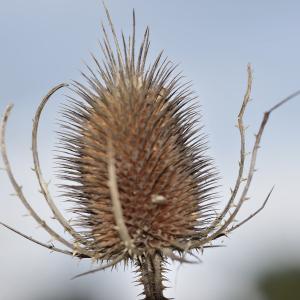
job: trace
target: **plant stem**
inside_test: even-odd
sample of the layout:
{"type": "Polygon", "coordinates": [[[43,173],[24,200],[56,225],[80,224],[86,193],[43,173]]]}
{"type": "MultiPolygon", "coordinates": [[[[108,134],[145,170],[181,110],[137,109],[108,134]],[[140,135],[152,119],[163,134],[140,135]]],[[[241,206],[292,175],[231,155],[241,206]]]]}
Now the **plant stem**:
{"type": "Polygon", "coordinates": [[[143,293],[145,296],[144,300],[169,300],[163,296],[163,291],[165,287],[163,284],[164,276],[162,275],[164,268],[162,267],[163,259],[161,255],[155,252],[153,255],[142,256],[138,263],[139,270],[140,274],[140,281],[144,287],[144,291],[143,293]]]}

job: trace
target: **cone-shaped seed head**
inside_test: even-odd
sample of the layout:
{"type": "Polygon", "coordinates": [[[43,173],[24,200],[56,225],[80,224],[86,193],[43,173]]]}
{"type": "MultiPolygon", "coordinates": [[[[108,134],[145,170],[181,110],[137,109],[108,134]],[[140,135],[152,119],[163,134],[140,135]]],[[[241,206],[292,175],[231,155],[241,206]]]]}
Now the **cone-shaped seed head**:
{"type": "Polygon", "coordinates": [[[193,104],[194,99],[188,85],[181,82],[182,78],[179,74],[174,74],[174,66],[167,60],[162,61],[161,54],[151,65],[146,62],[149,45],[149,32],[147,28],[139,51],[135,52],[135,36],[134,23],[132,36],[127,43],[122,35],[122,46],[121,48],[111,23],[114,46],[110,44],[108,35],[103,26],[104,37],[102,48],[105,59],[101,64],[95,59],[97,69],[95,73],[90,69],[90,76],[84,75],[88,82],[87,86],[75,82],[75,89],[80,99],[71,100],[69,105],[64,111],[63,129],[61,133],[61,147],[64,153],[60,156],[61,176],[69,181],[65,186],[69,200],[73,202],[73,211],[77,216],[78,225],[82,228],[82,234],[85,246],[107,259],[120,255],[125,247],[118,230],[112,207],[112,197],[108,182],[109,151],[113,151],[114,164],[120,204],[122,209],[123,219],[138,254],[152,253],[167,248],[173,250],[177,243],[185,243],[196,236],[200,237],[210,218],[212,191],[214,187],[216,176],[211,160],[205,155],[206,142],[197,123],[199,117],[193,104]]]}

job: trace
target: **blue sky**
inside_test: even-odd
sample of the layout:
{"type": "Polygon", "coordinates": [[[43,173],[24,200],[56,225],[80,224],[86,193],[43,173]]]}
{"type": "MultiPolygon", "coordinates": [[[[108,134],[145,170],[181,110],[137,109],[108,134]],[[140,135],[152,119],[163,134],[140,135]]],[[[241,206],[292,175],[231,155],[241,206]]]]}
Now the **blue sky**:
{"type": "MultiPolygon", "coordinates": [[[[298,1],[156,1],[114,1],[106,0],[117,29],[130,34],[132,8],[136,9],[137,23],[137,32],[140,37],[146,25],[150,26],[151,46],[150,61],[162,48],[171,61],[178,63],[185,76],[193,82],[193,88],[198,96],[206,132],[209,136],[211,154],[221,174],[220,207],[228,197],[229,186],[233,185],[237,169],[239,145],[238,133],[234,126],[246,85],[246,66],[249,61],[254,69],[252,101],[247,112],[245,121],[249,126],[247,148],[251,148],[254,134],[265,110],[287,95],[300,88],[300,24],[299,13],[300,5],[298,1]]],[[[74,79],[82,80],[79,71],[84,69],[84,62],[91,63],[90,52],[101,58],[98,42],[101,37],[100,22],[106,18],[100,1],[39,0],[0,0],[0,112],[12,101],[15,105],[8,128],[8,145],[17,178],[21,181],[28,196],[45,217],[51,216],[37,191],[36,181],[31,171],[30,140],[32,117],[41,97],[56,84],[74,79]]],[[[264,135],[258,161],[258,170],[250,194],[252,200],[246,205],[241,215],[246,216],[258,207],[271,187],[275,184],[276,188],[268,206],[259,216],[224,241],[226,248],[212,250],[204,254],[202,264],[195,266],[183,266],[176,272],[177,265],[172,267],[169,295],[183,300],[188,292],[190,299],[239,299],[239,292],[250,293],[254,276],[275,262],[290,264],[300,260],[299,228],[298,213],[300,206],[298,188],[300,176],[300,123],[299,119],[300,103],[300,97],[274,113],[264,135]]],[[[123,299],[133,299],[137,293],[131,274],[122,270],[104,273],[82,279],[78,284],[69,283],[69,278],[74,274],[91,266],[87,263],[80,263],[60,255],[50,254],[0,228],[0,263],[2,267],[0,273],[0,289],[3,299],[14,300],[23,295],[29,299],[37,291],[36,284],[46,291],[62,289],[66,286],[80,286],[91,289],[94,295],[105,295],[105,300],[122,295],[123,299]],[[15,282],[19,283],[19,289],[12,288],[15,282]]],[[[60,105],[66,100],[61,92],[48,106],[42,122],[39,149],[45,176],[54,182],[53,151],[56,139],[55,130],[60,105]]],[[[47,237],[30,219],[21,217],[25,212],[18,200],[9,196],[12,190],[6,176],[0,173],[0,198],[1,204],[0,219],[28,233],[46,241],[47,237]]],[[[258,294],[248,299],[260,299],[258,294]]],[[[57,194],[54,183],[51,190],[57,194]]]]}

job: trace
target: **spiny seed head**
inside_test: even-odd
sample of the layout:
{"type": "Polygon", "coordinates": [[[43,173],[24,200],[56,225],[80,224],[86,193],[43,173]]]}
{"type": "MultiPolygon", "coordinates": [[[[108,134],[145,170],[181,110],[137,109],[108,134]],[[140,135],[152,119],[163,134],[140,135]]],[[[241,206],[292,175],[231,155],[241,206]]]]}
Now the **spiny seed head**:
{"type": "Polygon", "coordinates": [[[133,17],[133,32],[127,43],[122,33],[122,47],[120,47],[114,28],[108,15],[114,41],[112,46],[107,32],[103,26],[104,39],[101,45],[105,59],[101,64],[94,58],[97,68],[96,73],[89,67],[89,75],[83,74],[89,85],[74,82],[74,89],[79,97],[70,101],[70,105],[64,109],[63,129],[60,136],[63,153],[60,157],[61,174],[63,178],[69,181],[65,186],[69,200],[73,202],[73,211],[77,216],[78,225],[83,229],[82,234],[85,246],[107,260],[120,255],[126,247],[121,239],[113,211],[111,191],[109,185],[109,152],[113,150],[113,155],[119,200],[122,208],[123,218],[129,235],[134,243],[136,255],[147,255],[164,249],[179,250],[175,245],[184,244],[196,237],[200,237],[210,218],[212,192],[217,177],[211,161],[205,154],[206,141],[203,135],[199,134],[198,119],[193,97],[189,84],[182,83],[182,76],[174,73],[174,65],[160,54],[152,64],[146,63],[149,46],[149,30],[146,29],[139,51],[135,53],[135,21],[133,17]]]}

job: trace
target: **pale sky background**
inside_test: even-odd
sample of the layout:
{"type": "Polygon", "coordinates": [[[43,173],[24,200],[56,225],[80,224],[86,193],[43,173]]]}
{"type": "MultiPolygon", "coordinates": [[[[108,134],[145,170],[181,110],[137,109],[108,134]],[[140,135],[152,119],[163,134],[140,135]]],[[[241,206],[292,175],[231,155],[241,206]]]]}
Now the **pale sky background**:
{"type": "MultiPolygon", "coordinates": [[[[221,175],[220,208],[229,196],[229,187],[233,185],[237,171],[239,147],[238,131],[234,127],[246,84],[246,66],[249,61],[254,68],[253,99],[246,114],[248,149],[252,148],[253,136],[257,129],[264,111],[284,97],[300,88],[300,1],[287,1],[176,1],[106,0],[117,30],[123,29],[126,34],[130,33],[132,8],[136,9],[137,23],[137,32],[140,38],[146,25],[150,25],[151,43],[150,61],[162,48],[173,62],[180,63],[179,68],[193,84],[193,88],[199,97],[206,132],[209,136],[210,146],[209,154],[214,158],[221,175]]],[[[259,207],[271,187],[275,184],[275,190],[265,210],[253,220],[223,241],[227,248],[214,249],[205,252],[200,265],[183,265],[171,264],[169,273],[170,283],[166,295],[179,300],[251,300],[264,300],[258,291],[253,293],[256,276],[271,268],[289,265],[300,266],[300,198],[299,193],[300,171],[300,99],[299,97],[273,114],[263,137],[257,165],[258,170],[250,193],[251,199],[241,211],[241,219],[259,207]]],[[[101,20],[105,20],[104,11],[99,0],[80,1],[62,0],[41,1],[0,0],[0,113],[10,101],[15,105],[8,127],[8,147],[11,160],[16,176],[34,207],[46,218],[51,215],[38,191],[37,183],[31,170],[32,162],[30,150],[31,121],[39,101],[55,84],[81,78],[78,70],[84,70],[83,62],[92,63],[88,52],[93,52],[98,58],[102,57],[97,41],[102,38],[99,25],[101,20]]],[[[0,227],[0,299],[11,300],[49,300],[42,297],[45,293],[61,294],[79,290],[90,291],[91,300],[136,299],[141,289],[133,285],[134,277],[130,270],[107,271],[70,282],[70,277],[90,268],[90,264],[47,251],[0,227]]],[[[29,218],[21,217],[26,212],[17,198],[10,196],[12,188],[5,174],[0,172],[0,220],[44,241],[48,240],[47,235],[29,218]]],[[[54,180],[50,190],[57,196],[53,151],[56,138],[54,130],[60,104],[66,100],[61,92],[47,107],[41,126],[39,149],[45,177],[54,180]]]]}

